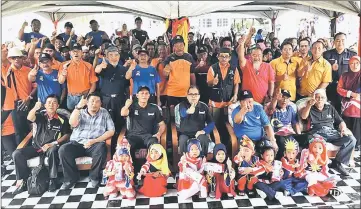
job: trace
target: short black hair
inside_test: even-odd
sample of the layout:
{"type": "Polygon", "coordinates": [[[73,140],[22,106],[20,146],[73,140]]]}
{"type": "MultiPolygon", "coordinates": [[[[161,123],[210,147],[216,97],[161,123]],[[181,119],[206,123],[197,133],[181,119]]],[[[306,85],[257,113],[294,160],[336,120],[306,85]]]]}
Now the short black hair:
{"type": "Polygon", "coordinates": [[[37,22],[41,23],[40,20],[36,19],[33,19],[31,22],[32,25],[35,21],[39,21],[37,22]]]}
{"type": "Polygon", "coordinates": [[[89,97],[96,96],[94,97],[99,97],[101,102],[102,102],[102,97],[100,93],[98,92],[93,92],[89,94],[88,94],[86,98],[88,100],[91,98],[89,97]]]}
{"type": "Polygon", "coordinates": [[[226,41],[230,41],[232,45],[232,38],[230,37],[225,37],[221,40],[220,45],[220,47],[223,47],[223,43],[226,41]]]}
{"type": "Polygon", "coordinates": [[[255,42],[258,43],[263,43],[265,41],[263,39],[259,39],[255,42]]]}
{"type": "Polygon", "coordinates": [[[149,46],[155,46],[154,42],[152,41],[146,44],[146,48],[149,46]]]}
{"type": "Polygon", "coordinates": [[[346,38],[347,35],[346,34],[342,32],[339,32],[334,35],[334,40],[336,40],[337,36],[344,35],[346,38]]]}
{"type": "Polygon", "coordinates": [[[194,35],[192,36],[196,35],[192,32],[189,32],[188,35],[194,35]]]}
{"type": "Polygon", "coordinates": [[[283,50],[283,47],[287,45],[290,45],[292,49],[293,47],[293,46],[291,42],[290,41],[286,41],[282,43],[280,49],[283,50]]]}
{"type": "Polygon", "coordinates": [[[187,93],[188,93],[190,89],[197,89],[199,94],[200,92],[200,88],[199,90],[198,86],[194,85],[192,85],[188,88],[187,93]]]}
{"type": "Polygon", "coordinates": [[[264,147],[263,149],[262,147],[260,154],[262,155],[267,151],[272,150],[274,154],[274,159],[276,156],[275,157],[276,154],[275,149],[272,147],[264,147]]]}
{"type": "Polygon", "coordinates": [[[137,17],[136,19],[135,17],[135,23],[137,21],[141,21],[142,23],[142,21],[141,17],[137,17]]]}
{"type": "Polygon", "coordinates": [[[320,44],[324,47],[322,48],[325,48],[325,46],[323,42],[319,41],[315,41],[312,45],[311,47],[312,49],[314,45],[318,43],[322,43],[320,44]]]}
{"type": "Polygon", "coordinates": [[[307,41],[308,45],[309,46],[310,46],[310,42],[308,38],[306,37],[301,39],[300,39],[298,43],[300,46],[300,42],[305,41],[307,41]]]}
{"type": "Polygon", "coordinates": [[[55,98],[59,104],[59,97],[55,94],[51,94],[47,96],[45,100],[45,102],[50,98],[55,98]]]}
{"type": "Polygon", "coordinates": [[[268,48],[266,48],[263,52],[263,56],[267,55],[270,51],[271,52],[273,57],[273,54],[272,49],[268,48]]]}

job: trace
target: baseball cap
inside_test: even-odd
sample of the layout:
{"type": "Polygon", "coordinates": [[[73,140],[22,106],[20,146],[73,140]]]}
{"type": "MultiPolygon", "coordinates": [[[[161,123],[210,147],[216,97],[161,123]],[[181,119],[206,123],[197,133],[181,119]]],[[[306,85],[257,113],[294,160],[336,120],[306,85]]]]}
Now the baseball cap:
{"type": "Polygon", "coordinates": [[[145,54],[149,55],[149,53],[146,49],[142,48],[138,51],[138,55],[142,53],[147,53],[145,54]]]}
{"type": "Polygon", "coordinates": [[[221,47],[219,52],[220,54],[223,53],[231,54],[231,49],[222,47],[222,49],[221,47]]]}
{"type": "Polygon", "coordinates": [[[246,90],[242,90],[240,93],[240,100],[243,100],[249,98],[253,98],[253,93],[252,95],[251,91],[246,90]]]}
{"type": "Polygon", "coordinates": [[[207,52],[206,48],[203,46],[201,46],[198,50],[199,55],[200,53],[204,53],[207,52]]]}
{"type": "Polygon", "coordinates": [[[64,29],[66,27],[73,28],[73,24],[70,22],[66,22],[64,26],[64,29]]]}
{"type": "Polygon", "coordinates": [[[133,46],[132,50],[141,49],[142,49],[141,45],[140,44],[137,44],[133,45],[133,46]]]}
{"type": "Polygon", "coordinates": [[[283,90],[282,88],[281,93],[283,96],[291,97],[291,95],[289,91],[284,89],[283,90]]]}
{"type": "Polygon", "coordinates": [[[76,50],[74,49],[78,50],[82,50],[82,46],[80,44],[76,43],[74,43],[71,48],[71,50],[76,50]]]}
{"type": "Polygon", "coordinates": [[[137,93],[138,91],[138,93],[143,90],[147,90],[149,93],[150,91],[149,87],[145,86],[140,86],[138,89],[137,93]]]}
{"type": "Polygon", "coordinates": [[[176,35],[173,40],[173,42],[174,44],[179,43],[184,43],[184,40],[182,36],[178,35],[176,35]]]}
{"type": "Polygon", "coordinates": [[[97,21],[93,19],[93,20],[90,21],[89,24],[98,23],[97,21]]]}
{"type": "Polygon", "coordinates": [[[49,43],[45,45],[45,48],[51,49],[55,51],[55,48],[53,44],[49,43]]]}
{"type": "Polygon", "coordinates": [[[360,63],[360,56],[354,56],[349,59],[349,63],[353,60],[358,60],[360,63]]]}
{"type": "Polygon", "coordinates": [[[107,52],[118,52],[118,48],[114,46],[109,46],[111,47],[107,48],[107,52]]]}
{"type": "Polygon", "coordinates": [[[63,52],[65,50],[71,51],[70,50],[68,46],[61,46],[59,50],[61,52],[63,52]]]}
{"type": "Polygon", "coordinates": [[[48,60],[52,60],[51,56],[47,53],[42,53],[39,58],[39,62],[42,62],[48,60]]]}

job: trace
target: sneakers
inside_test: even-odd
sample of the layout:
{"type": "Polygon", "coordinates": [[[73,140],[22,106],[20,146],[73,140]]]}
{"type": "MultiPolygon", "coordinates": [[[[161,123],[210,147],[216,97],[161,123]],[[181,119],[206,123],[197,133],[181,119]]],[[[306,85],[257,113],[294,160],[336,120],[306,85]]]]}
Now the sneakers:
{"type": "Polygon", "coordinates": [[[265,199],[267,197],[266,193],[262,191],[257,189],[257,193],[261,196],[262,199],[265,199]]]}
{"type": "Polygon", "coordinates": [[[97,180],[91,180],[92,187],[95,188],[99,186],[99,181],[97,180]]]}
{"type": "Polygon", "coordinates": [[[333,168],[334,169],[342,175],[347,176],[349,176],[349,172],[343,167],[341,163],[335,160],[333,160],[330,166],[330,168],[333,168]]]}
{"type": "Polygon", "coordinates": [[[277,200],[280,200],[285,197],[283,193],[281,192],[276,192],[275,197],[277,200]]]}
{"type": "Polygon", "coordinates": [[[57,189],[57,184],[55,180],[56,179],[50,179],[49,184],[49,186],[48,191],[51,192],[55,192],[57,189]]]}
{"type": "Polygon", "coordinates": [[[21,184],[17,187],[15,191],[14,190],[12,194],[15,195],[19,194],[27,190],[27,184],[25,180],[23,180],[21,184]]]}
{"type": "Polygon", "coordinates": [[[215,198],[215,192],[210,192],[209,195],[210,198],[215,198]]]}
{"type": "Polygon", "coordinates": [[[64,182],[61,187],[61,189],[66,190],[71,188],[77,183],[75,182],[64,182]]]}

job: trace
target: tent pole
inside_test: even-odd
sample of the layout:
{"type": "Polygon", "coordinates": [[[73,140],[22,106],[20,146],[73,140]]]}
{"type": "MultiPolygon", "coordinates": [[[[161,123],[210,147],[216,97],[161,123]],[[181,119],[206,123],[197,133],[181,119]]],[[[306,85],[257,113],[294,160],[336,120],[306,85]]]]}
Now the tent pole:
{"type": "Polygon", "coordinates": [[[361,11],[358,16],[359,16],[359,32],[358,47],[358,54],[360,57],[361,53],[361,11]]]}
{"type": "Polygon", "coordinates": [[[336,12],[335,13],[334,11],[333,16],[330,22],[330,26],[331,30],[330,33],[331,37],[335,37],[334,36],[336,33],[336,29],[337,31],[336,27],[337,21],[338,16],[336,12]]]}

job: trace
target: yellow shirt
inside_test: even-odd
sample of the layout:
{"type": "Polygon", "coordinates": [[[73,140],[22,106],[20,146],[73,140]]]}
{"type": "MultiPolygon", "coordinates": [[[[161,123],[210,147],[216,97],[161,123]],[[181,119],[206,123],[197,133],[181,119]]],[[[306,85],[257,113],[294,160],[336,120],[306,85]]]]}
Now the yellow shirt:
{"type": "MultiPolygon", "coordinates": [[[[300,85],[299,94],[303,96],[307,96],[312,94],[316,90],[317,90],[320,84],[323,83],[330,83],[332,80],[332,72],[331,65],[327,60],[322,57],[319,58],[319,59],[312,62],[311,69],[310,71],[305,73],[305,75],[301,78],[300,85]]],[[[304,67],[305,63],[301,65],[304,67]]],[[[310,61],[312,58],[307,59],[310,61]]]]}
{"type": "Polygon", "coordinates": [[[296,86],[297,70],[300,69],[300,65],[301,59],[296,57],[291,57],[290,61],[291,62],[287,63],[286,62],[282,57],[280,57],[271,61],[270,63],[275,72],[275,77],[276,81],[275,84],[275,88],[279,88],[284,89],[290,91],[291,95],[291,101],[295,101],[296,97],[296,86]],[[283,78],[276,78],[279,76],[283,76],[286,72],[288,75],[288,80],[284,80],[283,78]]]}

